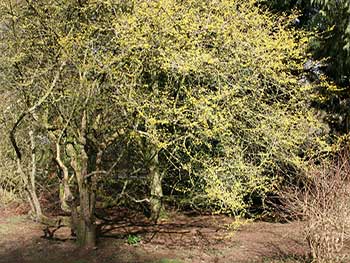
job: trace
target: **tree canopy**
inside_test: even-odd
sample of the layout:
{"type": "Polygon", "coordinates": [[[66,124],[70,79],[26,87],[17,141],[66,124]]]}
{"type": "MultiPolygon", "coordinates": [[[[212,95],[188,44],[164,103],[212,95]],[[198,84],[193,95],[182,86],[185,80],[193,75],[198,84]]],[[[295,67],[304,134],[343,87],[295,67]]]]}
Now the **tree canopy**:
{"type": "Polygon", "coordinates": [[[98,190],[103,178],[115,176],[121,168],[121,160],[127,163],[128,172],[144,179],[140,186],[150,188],[151,198],[162,199],[162,191],[153,189],[167,184],[166,196],[175,195],[175,200],[221,212],[244,213],[258,200],[262,201],[282,180],[295,178],[305,171],[307,160],[328,149],[323,137],[328,128],[318,120],[316,113],[310,106],[313,83],[303,84],[303,65],[308,58],[307,50],[308,34],[291,26],[296,16],[280,16],[260,8],[256,0],[180,1],[169,0],[153,1],[96,0],[92,1],[10,1],[0,4],[2,45],[0,62],[3,73],[2,88],[19,102],[17,118],[12,124],[11,137],[18,159],[21,159],[20,131],[24,124],[48,142],[47,147],[64,175],[61,180],[73,197],[66,200],[76,216],[78,237],[83,245],[94,245],[95,225],[94,211],[98,190]]]}

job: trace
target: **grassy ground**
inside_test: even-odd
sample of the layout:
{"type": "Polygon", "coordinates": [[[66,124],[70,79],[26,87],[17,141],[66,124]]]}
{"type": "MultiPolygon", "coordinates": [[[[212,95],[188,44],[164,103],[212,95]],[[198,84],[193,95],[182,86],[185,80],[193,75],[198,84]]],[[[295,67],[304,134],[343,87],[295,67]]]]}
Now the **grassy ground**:
{"type": "Polygon", "coordinates": [[[300,223],[291,223],[285,224],[261,222],[253,222],[245,224],[235,221],[231,218],[222,216],[191,216],[179,214],[172,214],[156,226],[152,225],[141,215],[131,214],[125,211],[118,211],[109,215],[110,219],[107,224],[100,222],[100,237],[97,249],[90,251],[78,249],[70,235],[69,229],[63,227],[57,231],[53,240],[43,238],[42,226],[29,220],[23,215],[17,215],[4,209],[0,214],[0,262],[33,263],[98,263],[102,262],[111,263],[186,263],[190,262],[199,263],[227,263],[231,262],[244,263],[252,262],[267,263],[288,263],[307,262],[303,259],[306,252],[306,246],[301,236],[300,223]]]}

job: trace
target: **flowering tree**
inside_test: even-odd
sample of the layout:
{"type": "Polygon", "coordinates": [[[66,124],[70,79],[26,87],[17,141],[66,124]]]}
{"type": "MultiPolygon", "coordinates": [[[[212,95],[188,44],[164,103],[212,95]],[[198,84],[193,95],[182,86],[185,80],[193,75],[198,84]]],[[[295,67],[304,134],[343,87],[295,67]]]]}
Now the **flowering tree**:
{"type": "Polygon", "coordinates": [[[32,125],[45,134],[54,146],[55,158],[64,175],[62,181],[65,186],[66,200],[71,209],[74,226],[81,246],[95,246],[96,231],[94,214],[98,179],[111,173],[102,162],[110,147],[118,140],[132,141],[147,159],[144,165],[148,173],[147,181],[150,191],[149,204],[155,220],[162,207],[163,192],[162,184],[167,181],[174,190],[197,200],[204,200],[221,211],[237,213],[249,208],[253,196],[263,199],[285,175],[295,175],[303,171],[307,154],[313,154],[322,147],[323,126],[318,122],[309,106],[310,87],[301,85],[299,80],[305,58],[304,46],[308,38],[289,27],[290,17],[278,17],[260,9],[255,1],[224,0],[212,1],[176,1],[172,0],[152,1],[117,1],[108,0],[86,1],[63,0],[21,1],[11,1],[1,4],[3,26],[1,34],[5,41],[1,63],[6,73],[6,89],[15,90],[23,109],[12,129],[13,144],[17,152],[15,132],[21,128],[22,119],[30,118],[32,125]],[[69,186],[72,177],[75,184],[69,186]]]}

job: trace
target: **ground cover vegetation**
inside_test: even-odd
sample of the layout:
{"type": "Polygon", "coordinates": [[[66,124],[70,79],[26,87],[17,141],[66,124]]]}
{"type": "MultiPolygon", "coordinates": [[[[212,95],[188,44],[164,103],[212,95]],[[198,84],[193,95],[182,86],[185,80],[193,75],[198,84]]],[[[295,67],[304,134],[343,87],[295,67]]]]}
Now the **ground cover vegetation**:
{"type": "MultiPolygon", "coordinates": [[[[348,46],[347,14],[349,6],[345,1],[308,2],[302,13],[291,9],[300,2],[282,1],[265,2],[254,0],[181,1],[67,0],[16,1],[9,0],[0,2],[0,76],[1,104],[0,195],[2,203],[7,204],[17,200],[26,200],[30,206],[31,218],[52,227],[63,224],[63,218],[51,218],[48,204],[42,201],[48,196],[57,202],[56,209],[71,218],[65,224],[70,226],[80,246],[90,248],[97,246],[99,212],[111,207],[126,208],[144,212],[154,224],[172,209],[253,217],[270,210],[266,201],[278,195],[277,203],[284,203],[290,216],[318,223],[311,200],[322,200],[318,194],[334,182],[345,182],[342,165],[330,165],[329,173],[320,163],[336,161],[338,148],[346,148],[347,112],[341,110],[347,102],[346,90],[348,46]]],[[[313,234],[325,225],[309,224],[306,232],[313,258],[320,261],[335,260],[347,239],[346,227],[332,232],[342,236],[334,250],[325,250],[327,244],[313,234]]],[[[340,200],[346,200],[348,192],[340,192],[340,200]]],[[[332,209],[323,213],[336,213],[334,197],[332,209]]],[[[53,237],[48,226],[44,236],[53,237]]],[[[130,242],[136,242],[134,236],[129,235],[130,242]]],[[[332,194],[340,189],[334,186],[332,194]]]]}

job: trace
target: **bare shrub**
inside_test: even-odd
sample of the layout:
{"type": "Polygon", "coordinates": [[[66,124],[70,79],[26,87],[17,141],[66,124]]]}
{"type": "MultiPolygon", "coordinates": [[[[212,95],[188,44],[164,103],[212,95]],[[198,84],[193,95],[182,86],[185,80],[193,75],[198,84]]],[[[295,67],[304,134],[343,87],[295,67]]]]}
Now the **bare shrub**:
{"type": "Polygon", "coordinates": [[[305,223],[304,233],[310,249],[310,255],[315,262],[343,262],[346,256],[344,252],[344,243],[349,240],[350,226],[350,170],[349,155],[348,151],[344,151],[331,161],[325,161],[318,165],[312,164],[306,176],[305,181],[297,187],[289,187],[280,192],[285,208],[292,217],[302,219],[305,223]]]}

